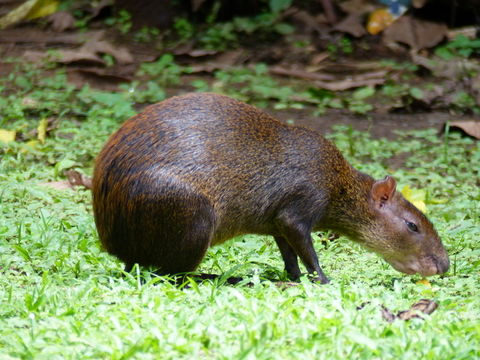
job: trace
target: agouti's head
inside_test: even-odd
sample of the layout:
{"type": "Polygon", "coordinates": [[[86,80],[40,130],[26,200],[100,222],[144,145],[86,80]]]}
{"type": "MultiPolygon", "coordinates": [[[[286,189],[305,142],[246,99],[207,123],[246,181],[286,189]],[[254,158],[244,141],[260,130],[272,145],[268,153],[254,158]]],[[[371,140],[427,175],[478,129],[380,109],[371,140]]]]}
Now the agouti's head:
{"type": "Polygon", "coordinates": [[[368,207],[372,216],[373,226],[369,226],[367,232],[362,234],[359,240],[364,246],[380,255],[398,271],[409,274],[419,273],[423,276],[428,276],[445,273],[449,267],[449,260],[448,255],[439,237],[432,224],[423,213],[396,191],[396,181],[388,175],[385,179],[375,181],[370,190],[368,207]]]}

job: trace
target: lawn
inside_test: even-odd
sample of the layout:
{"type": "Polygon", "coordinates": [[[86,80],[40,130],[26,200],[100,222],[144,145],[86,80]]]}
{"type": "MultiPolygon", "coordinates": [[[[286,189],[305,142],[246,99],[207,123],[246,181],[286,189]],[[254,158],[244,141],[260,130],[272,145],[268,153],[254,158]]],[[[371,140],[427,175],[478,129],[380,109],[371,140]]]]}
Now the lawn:
{"type": "Polygon", "coordinates": [[[451,267],[447,275],[428,278],[430,283],[418,283],[421,277],[400,274],[378,257],[344,238],[328,241],[328,234],[315,234],[315,244],[323,269],[332,282],[327,285],[316,285],[303,278],[298,286],[280,287],[273,280],[285,280],[282,261],[273,239],[266,236],[249,235],[210,249],[199,271],[244,277],[245,281],[234,286],[225,284],[224,278],[175,286],[167,278],[155,276],[149,269],[136,268],[129,274],[122,272],[123,264],[101,250],[93,219],[90,191],[80,188],[61,190],[47,184],[64,179],[63,170],[75,168],[91,176],[94,158],[108,137],[135,109],[127,92],[108,93],[85,88],[79,91],[68,85],[61,71],[54,78],[35,80],[37,75],[31,68],[1,81],[4,94],[0,100],[0,129],[17,130],[17,140],[0,144],[0,359],[9,359],[383,359],[480,359],[480,150],[478,141],[449,131],[442,135],[435,129],[398,133],[393,139],[377,138],[339,125],[329,135],[355,167],[377,178],[390,174],[396,177],[400,191],[405,185],[424,200],[429,216],[435,225],[450,255],[451,267]],[[405,310],[422,298],[434,300],[440,305],[435,312],[421,319],[388,323],[381,317],[380,306],[384,305],[394,312],[405,310]],[[405,159],[400,167],[391,165],[395,156],[405,159]],[[45,133],[46,122],[53,127],[44,139],[38,134],[45,133]],[[51,125],[52,113],[59,123],[51,125]]]}

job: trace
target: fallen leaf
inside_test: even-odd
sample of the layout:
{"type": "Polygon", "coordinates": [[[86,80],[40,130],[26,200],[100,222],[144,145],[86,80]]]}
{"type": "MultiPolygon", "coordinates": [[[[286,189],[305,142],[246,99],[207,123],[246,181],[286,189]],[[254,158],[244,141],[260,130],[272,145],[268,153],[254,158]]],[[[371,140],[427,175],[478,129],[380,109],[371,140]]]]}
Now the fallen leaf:
{"type": "Polygon", "coordinates": [[[432,286],[430,282],[425,278],[422,279],[416,282],[417,285],[424,285],[430,287],[432,286]]]}
{"type": "Polygon", "coordinates": [[[472,73],[480,73],[480,65],[477,60],[463,59],[459,58],[454,61],[449,60],[445,60],[437,56],[432,58],[428,58],[417,54],[412,54],[412,60],[415,64],[420,65],[431,71],[435,76],[450,79],[461,79],[466,76],[470,78],[472,73]]]}
{"type": "Polygon", "coordinates": [[[89,177],[75,170],[68,170],[63,173],[67,176],[68,181],[72,187],[78,186],[82,186],[88,189],[92,189],[92,179],[89,177]]]}
{"type": "Polygon", "coordinates": [[[74,28],[75,23],[75,19],[74,17],[70,12],[66,11],[59,11],[49,16],[50,26],[51,27],[53,31],[60,32],[65,31],[65,30],[74,28]]]}
{"type": "Polygon", "coordinates": [[[418,189],[411,189],[407,184],[406,187],[405,185],[401,191],[401,192],[405,198],[409,201],[422,212],[425,213],[427,212],[427,208],[425,202],[426,197],[426,193],[424,190],[418,189]]]}
{"type": "Polygon", "coordinates": [[[40,142],[41,143],[43,144],[45,142],[47,130],[48,122],[46,118],[44,118],[39,121],[39,124],[37,128],[37,137],[40,142]]]}
{"type": "Polygon", "coordinates": [[[134,62],[133,56],[126,47],[120,46],[115,46],[107,41],[94,39],[84,44],[81,49],[84,51],[90,52],[94,54],[108,54],[114,57],[118,63],[123,65],[130,64],[134,62]]]}
{"type": "Polygon", "coordinates": [[[59,190],[71,189],[74,187],[66,180],[61,180],[63,181],[58,181],[45,183],[41,183],[40,185],[50,187],[59,190]]]}
{"type": "Polygon", "coordinates": [[[57,0],[28,0],[16,8],[12,10],[0,19],[0,29],[3,29],[9,26],[19,22],[25,19],[33,19],[49,15],[53,13],[57,10],[59,3],[57,0]]]}
{"type": "Polygon", "coordinates": [[[345,1],[339,2],[339,7],[344,11],[349,14],[355,14],[362,15],[374,11],[376,6],[375,4],[368,0],[347,0],[345,1]]]}
{"type": "Polygon", "coordinates": [[[55,0],[38,0],[31,9],[26,16],[25,19],[29,20],[38,18],[50,15],[51,14],[55,13],[58,8],[59,4],[59,1],[55,0]]]}
{"type": "Polygon", "coordinates": [[[1,18],[0,19],[0,29],[3,29],[20,21],[24,19],[31,10],[32,10],[36,3],[42,0],[30,0],[23,3],[23,4],[12,10],[1,18]]]}
{"type": "MultiPolygon", "coordinates": [[[[383,305],[381,305],[381,314],[383,319],[390,323],[397,319],[405,320],[405,321],[409,320],[413,318],[422,318],[417,314],[420,312],[428,315],[434,312],[438,308],[438,304],[431,300],[426,299],[422,299],[414,304],[407,310],[398,312],[396,315],[393,312],[383,305]]],[[[357,310],[361,310],[367,305],[371,303],[368,300],[356,308],[357,310]]]]}
{"type": "Polygon", "coordinates": [[[361,16],[356,14],[350,14],[334,26],[334,29],[351,35],[355,37],[362,37],[368,33],[363,25],[363,20],[361,16]]]}
{"type": "Polygon", "coordinates": [[[450,123],[450,128],[456,128],[460,129],[470,136],[476,138],[476,139],[480,139],[480,122],[471,120],[472,121],[455,121],[450,123]]]}
{"type": "Polygon", "coordinates": [[[0,142],[7,143],[14,141],[16,136],[16,131],[7,130],[3,129],[0,129],[0,142]]]}
{"type": "Polygon", "coordinates": [[[422,318],[418,313],[430,314],[434,312],[438,308],[438,304],[435,302],[427,299],[423,299],[411,306],[409,310],[399,312],[396,316],[398,319],[405,320],[409,320],[415,318],[422,318]]]}
{"type": "Polygon", "coordinates": [[[384,31],[383,40],[388,43],[391,42],[397,42],[409,45],[412,49],[417,50],[425,48],[430,48],[438,44],[445,38],[448,29],[446,24],[433,22],[416,18],[408,15],[402,16],[384,31]]]}
{"type": "Polygon", "coordinates": [[[27,141],[21,149],[20,152],[23,153],[27,153],[31,151],[32,150],[36,149],[37,146],[39,142],[38,141],[38,140],[33,139],[28,141],[27,141]]]}

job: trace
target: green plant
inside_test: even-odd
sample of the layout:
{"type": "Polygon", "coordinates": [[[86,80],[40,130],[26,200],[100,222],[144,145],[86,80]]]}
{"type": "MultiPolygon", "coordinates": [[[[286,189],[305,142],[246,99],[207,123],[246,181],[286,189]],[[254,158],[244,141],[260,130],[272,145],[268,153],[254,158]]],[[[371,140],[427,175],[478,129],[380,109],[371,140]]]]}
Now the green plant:
{"type": "Polygon", "coordinates": [[[326,48],[327,51],[332,58],[336,58],[338,56],[342,54],[347,55],[349,55],[353,53],[353,48],[352,43],[350,39],[346,37],[341,37],[341,38],[335,41],[335,43],[329,43],[326,48]]]}
{"type": "Polygon", "coordinates": [[[246,101],[250,101],[261,107],[266,107],[271,100],[275,100],[275,108],[279,109],[286,108],[298,108],[302,106],[301,102],[293,99],[295,94],[298,96],[307,95],[300,92],[296,92],[293,88],[286,85],[282,86],[275,80],[268,75],[268,67],[264,64],[257,64],[253,70],[242,68],[234,69],[227,71],[222,70],[215,72],[215,81],[212,87],[214,91],[236,96],[246,101]]]}
{"type": "Polygon", "coordinates": [[[153,40],[159,36],[161,31],[157,28],[144,26],[134,34],[134,40],[138,42],[149,42],[153,40]]]}
{"type": "Polygon", "coordinates": [[[368,86],[359,88],[352,93],[351,97],[349,96],[346,100],[348,109],[353,112],[359,114],[363,115],[367,113],[373,109],[373,105],[372,105],[365,100],[375,94],[375,88],[368,86]]]}
{"type": "Polygon", "coordinates": [[[180,77],[182,74],[189,73],[190,69],[179,65],[175,63],[173,55],[169,54],[163,54],[156,62],[150,63],[145,63],[141,64],[137,74],[140,76],[147,76],[154,77],[155,81],[160,85],[178,84],[180,81],[180,77]]]}
{"type": "Polygon", "coordinates": [[[471,56],[480,54],[480,39],[471,39],[463,35],[457,35],[453,40],[442,46],[436,48],[435,54],[445,60],[450,60],[456,57],[462,57],[467,58],[471,56]]]}
{"type": "Polygon", "coordinates": [[[130,13],[127,10],[121,9],[118,13],[113,16],[106,19],[105,22],[106,25],[115,27],[116,28],[123,34],[127,34],[130,30],[132,26],[131,17],[130,13]]]}
{"type": "Polygon", "coordinates": [[[195,29],[193,25],[185,18],[176,18],[174,22],[173,26],[177,35],[179,36],[182,41],[185,41],[191,39],[195,34],[195,29]]]}

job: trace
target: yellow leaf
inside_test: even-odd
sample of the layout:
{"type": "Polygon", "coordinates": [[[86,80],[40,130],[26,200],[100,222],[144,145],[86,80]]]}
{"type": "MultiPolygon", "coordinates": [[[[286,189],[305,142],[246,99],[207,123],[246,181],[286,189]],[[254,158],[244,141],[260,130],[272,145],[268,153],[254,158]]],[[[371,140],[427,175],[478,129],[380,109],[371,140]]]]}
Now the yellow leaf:
{"type": "Polygon", "coordinates": [[[58,8],[59,2],[58,0],[39,0],[28,13],[26,17],[27,20],[29,20],[46,16],[56,12],[58,8]]]}
{"type": "Polygon", "coordinates": [[[53,13],[57,10],[59,4],[58,0],[28,0],[2,17],[0,19],[0,30],[14,24],[25,19],[32,19],[40,17],[49,15],[53,13]]]}
{"type": "Polygon", "coordinates": [[[7,143],[14,141],[16,136],[16,133],[17,132],[8,130],[0,129],[0,142],[7,143]]]}
{"type": "Polygon", "coordinates": [[[37,128],[38,135],[37,136],[38,140],[43,144],[44,143],[46,138],[47,126],[48,124],[47,119],[43,118],[45,119],[40,120],[39,124],[37,128]]]}
{"type": "Polygon", "coordinates": [[[401,192],[408,201],[409,201],[416,207],[421,211],[425,213],[427,212],[427,208],[425,203],[426,195],[425,191],[420,189],[412,189],[407,185],[408,186],[404,186],[401,192]]]}
{"type": "Polygon", "coordinates": [[[20,152],[23,153],[27,153],[34,149],[35,149],[38,144],[38,140],[29,140],[29,141],[25,143],[23,147],[21,148],[20,152]]]}
{"type": "Polygon", "coordinates": [[[422,285],[430,287],[432,286],[430,282],[425,278],[422,279],[416,282],[417,285],[422,285]]]}

